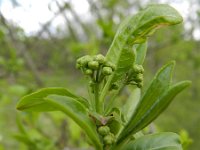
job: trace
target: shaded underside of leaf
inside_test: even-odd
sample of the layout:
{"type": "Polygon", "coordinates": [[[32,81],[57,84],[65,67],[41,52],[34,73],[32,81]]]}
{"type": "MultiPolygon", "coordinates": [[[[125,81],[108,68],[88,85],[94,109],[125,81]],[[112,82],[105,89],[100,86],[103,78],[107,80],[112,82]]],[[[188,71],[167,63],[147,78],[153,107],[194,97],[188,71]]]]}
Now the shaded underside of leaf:
{"type": "Polygon", "coordinates": [[[82,103],[83,105],[87,106],[87,101],[84,101],[82,98],[75,95],[68,91],[67,89],[59,87],[53,87],[49,88],[44,88],[40,90],[30,94],[21,98],[17,105],[17,109],[19,110],[28,111],[43,111],[41,112],[48,111],[52,111],[56,109],[44,101],[44,98],[48,96],[49,95],[53,94],[65,96],[73,98],[78,101],[82,103]]]}
{"type": "Polygon", "coordinates": [[[128,150],[182,150],[181,142],[179,136],[177,134],[170,132],[162,132],[164,133],[159,133],[153,134],[142,136],[142,137],[137,139],[133,141],[131,141],[127,144],[126,145],[123,149],[128,150]]]}
{"type": "Polygon", "coordinates": [[[73,120],[83,129],[97,149],[101,149],[101,144],[99,140],[98,134],[96,132],[96,127],[94,123],[91,120],[88,114],[87,109],[83,102],[83,99],[73,94],[64,88],[45,88],[38,91],[28,95],[22,98],[17,105],[17,109],[25,111],[31,111],[35,112],[40,111],[40,112],[49,111],[61,111],[65,113],[69,117],[73,120]]]}
{"type": "Polygon", "coordinates": [[[47,97],[46,102],[53,106],[58,110],[63,112],[72,119],[83,129],[90,139],[96,148],[101,149],[101,143],[100,143],[98,135],[96,131],[96,127],[94,123],[89,116],[89,115],[85,107],[78,102],[73,100],[74,99],[70,99],[65,96],[52,95],[47,97]]]}
{"type": "Polygon", "coordinates": [[[143,42],[145,43],[139,44],[136,46],[136,58],[135,63],[141,65],[142,65],[145,59],[146,54],[147,50],[147,42],[143,42]]]}

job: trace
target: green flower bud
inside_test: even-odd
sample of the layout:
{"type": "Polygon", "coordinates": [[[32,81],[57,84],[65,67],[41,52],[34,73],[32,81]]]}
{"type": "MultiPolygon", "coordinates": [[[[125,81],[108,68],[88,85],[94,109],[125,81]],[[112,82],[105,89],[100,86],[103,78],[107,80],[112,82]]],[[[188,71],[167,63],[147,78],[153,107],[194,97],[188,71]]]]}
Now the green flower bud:
{"type": "Polygon", "coordinates": [[[143,65],[140,65],[134,64],[133,69],[135,73],[143,73],[144,71],[143,67],[141,66],[143,65]]]}
{"type": "Polygon", "coordinates": [[[106,135],[103,140],[104,140],[104,141],[106,145],[110,145],[114,143],[115,142],[115,138],[114,134],[110,133],[111,134],[106,135]]]}
{"type": "Polygon", "coordinates": [[[113,64],[111,64],[111,67],[114,72],[116,70],[116,66],[113,64]]]}
{"type": "Polygon", "coordinates": [[[111,67],[103,67],[102,72],[103,75],[111,75],[112,74],[112,70],[111,67]]]}
{"type": "Polygon", "coordinates": [[[91,86],[92,87],[95,83],[93,81],[89,81],[89,86],[91,86]]]}
{"type": "Polygon", "coordinates": [[[95,56],[94,59],[95,60],[99,62],[99,64],[104,64],[105,62],[105,57],[101,54],[99,54],[95,56]]]}
{"type": "Polygon", "coordinates": [[[137,85],[138,88],[142,88],[143,86],[143,82],[139,82],[137,85]]]}
{"type": "Polygon", "coordinates": [[[86,67],[88,63],[88,62],[92,61],[92,57],[88,55],[84,56],[83,56],[80,62],[82,66],[86,67]]]}
{"type": "Polygon", "coordinates": [[[82,58],[83,57],[79,58],[78,58],[76,62],[78,63],[76,64],[81,64],[82,58]]]}
{"type": "Polygon", "coordinates": [[[136,82],[140,82],[143,81],[143,74],[139,73],[138,75],[137,73],[135,80],[136,82]]]}
{"type": "Polygon", "coordinates": [[[85,74],[88,75],[92,75],[93,71],[90,69],[86,69],[85,74]]]}
{"type": "Polygon", "coordinates": [[[76,68],[79,69],[81,68],[81,65],[78,63],[76,63],[76,68]]]}
{"type": "Polygon", "coordinates": [[[109,67],[111,67],[113,71],[117,68],[116,67],[113,63],[109,62],[106,62],[104,66],[109,67]]]}
{"type": "Polygon", "coordinates": [[[98,128],[98,131],[100,135],[104,136],[109,134],[110,130],[111,129],[107,126],[102,126],[98,128]]]}
{"type": "Polygon", "coordinates": [[[91,69],[97,70],[99,66],[99,63],[96,61],[92,61],[88,62],[88,67],[91,69]]]}

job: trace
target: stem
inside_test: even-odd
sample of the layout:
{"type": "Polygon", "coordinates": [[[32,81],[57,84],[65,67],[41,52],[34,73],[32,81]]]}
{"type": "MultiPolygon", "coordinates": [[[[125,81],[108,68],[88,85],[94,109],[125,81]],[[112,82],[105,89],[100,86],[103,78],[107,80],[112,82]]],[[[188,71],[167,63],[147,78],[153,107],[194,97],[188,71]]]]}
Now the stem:
{"type": "Polygon", "coordinates": [[[96,111],[101,114],[102,114],[103,110],[103,105],[100,101],[100,96],[101,82],[101,72],[99,71],[102,69],[99,69],[98,71],[97,69],[96,75],[94,89],[94,98],[96,105],[96,111]]]}
{"type": "Polygon", "coordinates": [[[114,75],[111,75],[111,76],[106,83],[101,93],[99,100],[99,102],[102,107],[102,109],[101,107],[103,113],[104,110],[104,102],[108,89],[109,91],[110,84],[112,80],[112,76],[114,75]]]}
{"type": "Polygon", "coordinates": [[[115,99],[116,99],[117,96],[120,90],[117,90],[112,97],[108,103],[107,106],[103,106],[105,107],[105,111],[104,114],[107,115],[105,114],[109,113],[109,111],[114,107],[112,107],[115,99]]]}
{"type": "Polygon", "coordinates": [[[114,101],[123,88],[124,88],[124,84],[121,84],[121,85],[114,94],[108,103],[105,110],[105,114],[107,114],[113,107],[113,105],[114,101]]]}
{"type": "Polygon", "coordinates": [[[96,111],[95,104],[96,106],[95,101],[95,100],[91,90],[92,89],[88,83],[88,88],[89,98],[89,102],[92,110],[95,111],[96,111]]]}
{"type": "Polygon", "coordinates": [[[94,88],[94,96],[95,100],[96,110],[98,113],[101,113],[101,108],[100,110],[101,107],[99,101],[99,83],[95,83],[94,88]]]}

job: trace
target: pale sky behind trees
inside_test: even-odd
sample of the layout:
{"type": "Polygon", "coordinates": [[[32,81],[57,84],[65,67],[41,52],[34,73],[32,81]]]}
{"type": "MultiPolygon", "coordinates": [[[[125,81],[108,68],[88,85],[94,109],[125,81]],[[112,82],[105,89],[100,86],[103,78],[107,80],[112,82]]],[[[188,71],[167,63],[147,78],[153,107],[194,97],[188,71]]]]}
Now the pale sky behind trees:
{"type": "MultiPolygon", "coordinates": [[[[54,14],[57,10],[58,9],[53,0],[0,0],[0,10],[4,17],[10,21],[18,25],[23,29],[25,33],[29,35],[33,34],[39,30],[41,26],[41,24],[44,24],[53,18],[54,14]],[[13,2],[17,2],[17,6],[13,5],[13,2]]],[[[174,7],[180,12],[184,19],[185,20],[184,25],[186,29],[190,29],[191,27],[191,23],[187,21],[188,16],[192,14],[191,13],[189,8],[191,7],[189,0],[172,0],[174,1],[166,0],[160,0],[160,3],[167,3],[174,7]]],[[[89,5],[86,0],[71,0],[71,5],[72,3],[73,8],[82,19],[90,19],[91,16],[89,12],[89,5]]],[[[65,23],[64,18],[61,16],[57,16],[53,21],[51,25],[52,28],[55,28],[59,26],[61,27],[66,24],[65,23]]],[[[193,33],[194,38],[196,39],[200,39],[200,29],[195,29],[193,33]]],[[[195,4],[194,3],[193,8],[194,12],[195,11],[194,9],[198,9],[198,4],[195,8],[195,4]]],[[[68,17],[68,19],[72,17],[69,12],[68,17]]],[[[62,0],[56,0],[62,4],[62,0]]],[[[70,0],[65,0],[68,1],[70,0]]]]}

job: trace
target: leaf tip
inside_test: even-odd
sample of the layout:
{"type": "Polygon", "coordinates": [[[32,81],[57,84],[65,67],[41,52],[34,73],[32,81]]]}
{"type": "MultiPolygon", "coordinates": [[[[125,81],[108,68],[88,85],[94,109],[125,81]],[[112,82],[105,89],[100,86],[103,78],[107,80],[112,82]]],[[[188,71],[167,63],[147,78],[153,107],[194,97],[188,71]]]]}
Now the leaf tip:
{"type": "Polygon", "coordinates": [[[165,18],[169,23],[170,25],[174,25],[179,24],[183,22],[183,18],[179,12],[173,7],[167,4],[152,4],[154,5],[150,5],[155,8],[155,7],[161,11],[169,13],[165,16],[165,18]]]}
{"type": "Polygon", "coordinates": [[[174,60],[171,61],[167,64],[169,64],[173,66],[177,65],[176,64],[176,61],[174,60]]]}
{"type": "Polygon", "coordinates": [[[16,105],[16,109],[20,111],[23,110],[23,107],[18,104],[16,105]]]}
{"type": "Polygon", "coordinates": [[[163,70],[167,68],[170,68],[171,72],[170,70],[171,73],[170,73],[172,77],[172,73],[176,64],[176,61],[173,60],[169,62],[164,66],[163,67],[162,71],[163,70]]]}
{"type": "Polygon", "coordinates": [[[189,87],[192,83],[192,81],[188,80],[183,81],[185,82],[185,85],[186,83],[189,87]]]}
{"type": "Polygon", "coordinates": [[[179,84],[181,84],[186,88],[190,86],[191,86],[192,82],[190,80],[186,80],[184,81],[183,81],[179,84]]]}

